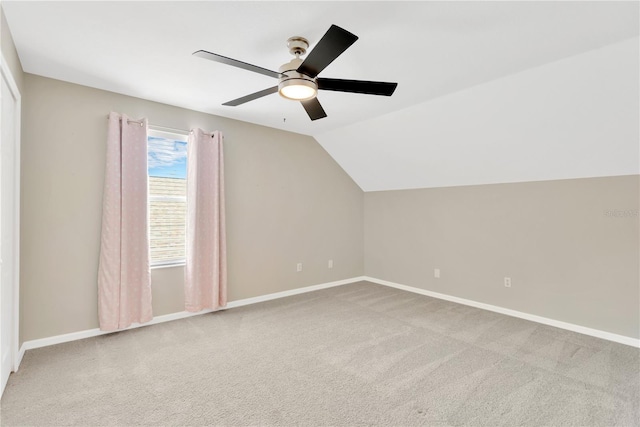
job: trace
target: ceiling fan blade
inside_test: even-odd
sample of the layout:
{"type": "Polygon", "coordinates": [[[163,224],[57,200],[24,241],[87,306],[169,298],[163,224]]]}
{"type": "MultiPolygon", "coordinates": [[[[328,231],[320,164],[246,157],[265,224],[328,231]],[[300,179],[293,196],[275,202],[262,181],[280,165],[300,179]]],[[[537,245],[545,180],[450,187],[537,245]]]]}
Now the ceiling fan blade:
{"type": "Polygon", "coordinates": [[[300,101],[312,121],[326,117],[327,115],[316,97],[304,101],[300,101]]]}
{"type": "Polygon", "coordinates": [[[198,50],[191,55],[236,67],[246,70],[251,71],[275,78],[279,78],[285,76],[277,72],[270,70],[254,65],[230,58],[221,55],[206,51],[202,50],[198,50]]]}
{"type": "Polygon", "coordinates": [[[265,96],[271,94],[278,92],[278,86],[272,87],[237,99],[227,102],[221,105],[228,106],[237,106],[245,103],[265,96]]]}
{"type": "Polygon", "coordinates": [[[345,92],[350,92],[355,93],[376,95],[391,96],[394,92],[398,84],[396,83],[371,81],[335,79],[325,78],[317,78],[318,89],[345,92]]]}
{"type": "Polygon", "coordinates": [[[351,33],[333,24],[298,68],[297,72],[304,74],[310,77],[314,78],[358,39],[358,37],[351,33]]]}

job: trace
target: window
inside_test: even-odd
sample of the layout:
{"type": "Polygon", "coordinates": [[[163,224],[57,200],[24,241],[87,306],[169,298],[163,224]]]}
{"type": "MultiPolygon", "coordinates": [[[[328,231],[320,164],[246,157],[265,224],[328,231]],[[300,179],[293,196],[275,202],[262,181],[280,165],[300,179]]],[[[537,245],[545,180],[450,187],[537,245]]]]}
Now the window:
{"type": "Polygon", "coordinates": [[[185,260],[186,220],[186,174],[187,148],[186,135],[163,132],[150,129],[148,136],[149,211],[150,237],[150,260],[151,266],[163,266],[184,264],[185,260]]]}

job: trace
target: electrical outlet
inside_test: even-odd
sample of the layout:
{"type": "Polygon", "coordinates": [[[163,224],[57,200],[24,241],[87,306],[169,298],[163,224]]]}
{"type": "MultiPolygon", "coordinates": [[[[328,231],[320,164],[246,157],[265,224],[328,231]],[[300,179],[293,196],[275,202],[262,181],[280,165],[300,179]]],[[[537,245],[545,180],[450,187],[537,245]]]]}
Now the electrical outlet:
{"type": "Polygon", "coordinates": [[[328,260],[328,268],[331,269],[333,268],[333,260],[328,260]]]}
{"type": "Polygon", "coordinates": [[[441,269],[438,268],[434,269],[434,278],[440,278],[440,270],[441,269]]]}
{"type": "Polygon", "coordinates": [[[298,272],[302,272],[303,268],[303,264],[301,263],[297,263],[296,270],[298,272]]]}
{"type": "Polygon", "coordinates": [[[505,277],[504,280],[504,286],[510,288],[512,283],[510,277],[505,277]]]}

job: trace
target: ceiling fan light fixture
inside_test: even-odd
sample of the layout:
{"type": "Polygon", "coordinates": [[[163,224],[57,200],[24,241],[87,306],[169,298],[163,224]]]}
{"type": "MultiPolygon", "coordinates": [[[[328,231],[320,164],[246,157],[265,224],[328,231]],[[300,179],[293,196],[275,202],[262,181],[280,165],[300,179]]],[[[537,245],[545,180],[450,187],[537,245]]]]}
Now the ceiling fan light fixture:
{"type": "Polygon", "coordinates": [[[300,101],[314,98],[317,94],[317,85],[314,81],[302,78],[290,78],[280,82],[278,86],[279,94],[283,97],[287,99],[300,101]]]}

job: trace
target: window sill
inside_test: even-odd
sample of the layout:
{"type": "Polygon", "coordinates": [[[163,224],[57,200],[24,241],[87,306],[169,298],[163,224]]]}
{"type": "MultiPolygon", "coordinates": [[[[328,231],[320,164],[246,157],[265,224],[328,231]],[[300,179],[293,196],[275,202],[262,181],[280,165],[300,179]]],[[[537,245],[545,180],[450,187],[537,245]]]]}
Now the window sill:
{"type": "Polygon", "coordinates": [[[176,267],[183,267],[186,265],[186,261],[180,261],[176,262],[163,264],[159,264],[151,265],[150,268],[152,270],[165,268],[176,267]]]}

